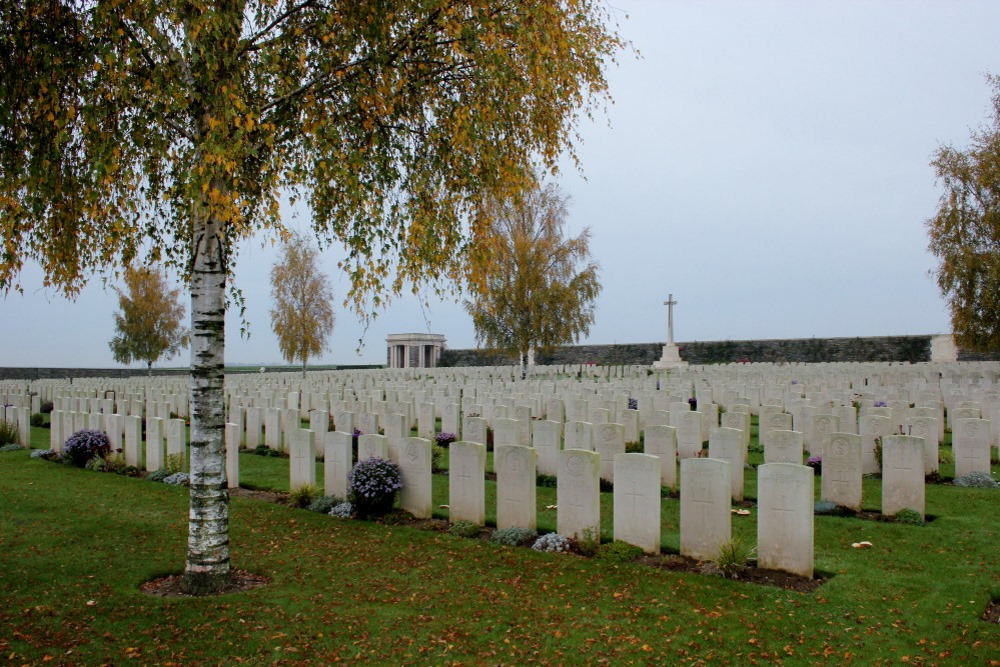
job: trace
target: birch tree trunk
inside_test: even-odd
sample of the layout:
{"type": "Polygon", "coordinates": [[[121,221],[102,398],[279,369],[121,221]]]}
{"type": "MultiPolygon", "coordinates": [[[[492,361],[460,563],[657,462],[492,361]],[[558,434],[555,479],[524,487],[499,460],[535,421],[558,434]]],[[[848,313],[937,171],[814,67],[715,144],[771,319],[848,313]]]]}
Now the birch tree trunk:
{"type": "Polygon", "coordinates": [[[183,583],[184,590],[191,594],[209,594],[224,588],[231,580],[228,526],[228,508],[229,498],[225,469],[224,442],[224,326],[227,259],[222,234],[222,222],[212,217],[195,215],[192,245],[191,304],[192,322],[191,351],[191,441],[190,504],[188,550],[183,583]]]}

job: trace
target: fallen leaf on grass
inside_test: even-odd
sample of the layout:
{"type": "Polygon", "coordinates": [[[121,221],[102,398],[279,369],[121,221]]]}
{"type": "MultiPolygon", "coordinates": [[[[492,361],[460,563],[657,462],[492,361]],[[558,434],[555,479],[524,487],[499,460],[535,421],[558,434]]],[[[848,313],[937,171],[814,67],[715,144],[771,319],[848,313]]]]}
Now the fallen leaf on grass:
{"type": "Polygon", "coordinates": [[[450,509],[450,506],[446,504],[442,504],[438,506],[441,509],[450,509]]]}
{"type": "Polygon", "coordinates": [[[748,510],[744,509],[731,509],[731,513],[738,514],[736,515],[743,516],[749,515],[752,513],[748,510]]]}
{"type": "Polygon", "coordinates": [[[557,505],[547,505],[546,508],[548,510],[553,510],[557,509],[557,505]]]}
{"type": "Polygon", "coordinates": [[[874,546],[871,542],[867,541],[852,543],[852,548],[866,548],[874,546]]]}

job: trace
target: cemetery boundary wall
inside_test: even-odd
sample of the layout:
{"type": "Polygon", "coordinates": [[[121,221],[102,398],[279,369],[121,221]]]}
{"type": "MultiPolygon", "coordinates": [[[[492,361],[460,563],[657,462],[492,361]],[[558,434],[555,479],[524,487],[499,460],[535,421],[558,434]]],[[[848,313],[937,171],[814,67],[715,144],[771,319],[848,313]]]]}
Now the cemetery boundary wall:
{"type": "MultiPolygon", "coordinates": [[[[732,363],[741,361],[782,363],[859,362],[927,362],[931,360],[931,335],[908,335],[902,336],[752,340],[732,340],[708,342],[679,342],[680,357],[692,364],[732,363]]],[[[536,364],[650,365],[661,357],[665,342],[628,344],[564,346],[555,349],[551,354],[536,354],[536,364]]],[[[439,365],[455,367],[512,364],[517,360],[489,350],[469,349],[450,349],[443,352],[439,365]]],[[[973,354],[959,350],[958,360],[963,361],[998,360],[997,356],[973,354]]]]}
{"type": "MultiPolygon", "coordinates": [[[[0,380],[37,380],[106,377],[111,378],[139,378],[148,376],[148,369],[138,368],[46,368],[24,367],[0,367],[0,380]]],[[[319,365],[307,367],[307,371],[366,369],[379,369],[385,367],[381,365],[319,365]]],[[[189,368],[154,368],[150,374],[154,377],[184,377],[190,374],[189,368]]],[[[261,366],[240,366],[225,368],[225,374],[259,373],[261,366]]],[[[264,366],[266,373],[284,372],[301,372],[301,366],[264,366]]]]}

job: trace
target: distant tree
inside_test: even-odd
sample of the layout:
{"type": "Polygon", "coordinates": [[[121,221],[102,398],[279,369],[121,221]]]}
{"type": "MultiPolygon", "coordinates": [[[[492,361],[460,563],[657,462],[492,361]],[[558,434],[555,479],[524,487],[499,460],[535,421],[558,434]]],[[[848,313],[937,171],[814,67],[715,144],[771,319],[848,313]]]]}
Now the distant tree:
{"type": "Polygon", "coordinates": [[[53,0],[2,0],[0,12],[0,293],[19,289],[24,261],[38,261],[48,284],[73,297],[95,272],[113,273],[142,255],[180,270],[191,294],[191,464],[187,559],[182,586],[190,594],[212,594],[232,584],[224,445],[225,312],[228,304],[243,305],[232,274],[238,249],[255,233],[281,233],[281,200],[287,196],[307,206],[317,236],[347,248],[341,266],[349,276],[347,299],[365,320],[394,296],[430,280],[439,291],[461,274],[470,218],[487,198],[508,196],[532,185],[537,166],[553,169],[566,153],[573,156],[578,123],[608,98],[605,68],[624,44],[615,31],[612,9],[602,0],[400,0],[329,2],[318,0],[244,0],[236,2],[53,0]]]}
{"type": "Polygon", "coordinates": [[[328,349],[328,339],[334,327],[334,315],[332,305],[333,293],[328,277],[318,269],[318,249],[311,246],[302,236],[294,235],[283,245],[280,258],[273,266],[271,272],[273,307],[270,311],[273,329],[278,338],[279,347],[285,359],[291,364],[301,360],[303,377],[305,377],[307,360],[328,349]]]}
{"type": "Polygon", "coordinates": [[[937,214],[927,222],[930,240],[929,248],[941,261],[936,273],[938,285],[949,303],[952,330],[960,347],[981,351],[1000,351],[1000,76],[987,76],[992,88],[993,119],[991,125],[972,132],[972,145],[965,151],[942,145],[932,162],[938,179],[944,187],[937,214]]]}
{"type": "Polygon", "coordinates": [[[554,184],[530,191],[521,198],[491,202],[478,226],[479,235],[469,257],[468,280],[471,296],[464,305],[471,316],[479,343],[519,357],[524,378],[528,356],[534,351],[546,352],[555,346],[576,341],[581,334],[586,334],[594,320],[594,303],[601,290],[598,278],[598,266],[589,255],[589,227],[574,238],[564,236],[568,199],[554,184]]]}
{"type": "Polygon", "coordinates": [[[181,292],[179,288],[170,288],[164,274],[149,267],[127,268],[124,273],[125,289],[114,288],[118,295],[120,312],[113,313],[116,334],[109,343],[114,359],[121,364],[129,364],[135,361],[145,361],[150,376],[152,364],[161,358],[172,358],[189,344],[189,331],[181,325],[185,314],[185,306],[180,302],[181,292]]]}

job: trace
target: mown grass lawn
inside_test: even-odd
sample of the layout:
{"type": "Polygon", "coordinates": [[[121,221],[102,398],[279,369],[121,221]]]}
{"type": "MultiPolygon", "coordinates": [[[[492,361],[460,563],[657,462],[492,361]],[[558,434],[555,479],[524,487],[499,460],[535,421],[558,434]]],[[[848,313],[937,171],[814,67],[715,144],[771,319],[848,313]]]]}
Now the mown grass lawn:
{"type": "MultiPolygon", "coordinates": [[[[164,599],[147,597],[138,590],[143,581],[182,569],[186,544],[187,489],[32,460],[23,452],[0,453],[0,554],[0,657],[12,664],[233,664],[238,663],[323,664],[341,660],[379,664],[636,662],[647,664],[989,664],[1000,656],[1000,627],[978,620],[991,596],[1000,596],[1000,492],[935,485],[927,487],[927,509],[937,519],[922,527],[829,517],[816,517],[816,567],[833,576],[814,593],[804,594],[715,578],[515,549],[411,528],[342,520],[237,496],[231,503],[231,534],[234,565],[272,578],[269,586],[219,599],[164,599]],[[873,541],[873,549],[851,549],[852,541],[873,541]]],[[[287,460],[242,455],[241,479],[258,487],[287,488],[287,460]]],[[[664,548],[677,549],[677,500],[664,499],[664,548]]],[[[554,529],[554,489],[539,489],[540,530],[554,529]]],[[[734,531],[753,540],[755,515],[734,519],[734,531]]],[[[447,503],[447,476],[435,476],[435,505],[447,503]]],[[[878,507],[878,480],[865,480],[866,506],[878,507]]],[[[610,498],[605,499],[605,537],[610,538],[610,498]]],[[[748,473],[747,494],[756,490],[748,473]]]]}

